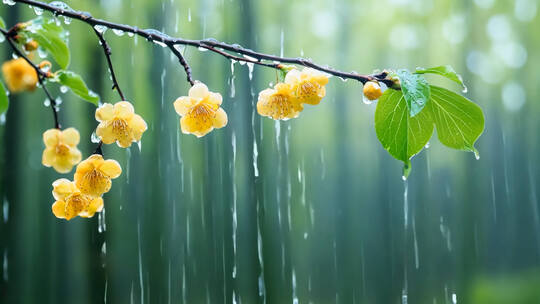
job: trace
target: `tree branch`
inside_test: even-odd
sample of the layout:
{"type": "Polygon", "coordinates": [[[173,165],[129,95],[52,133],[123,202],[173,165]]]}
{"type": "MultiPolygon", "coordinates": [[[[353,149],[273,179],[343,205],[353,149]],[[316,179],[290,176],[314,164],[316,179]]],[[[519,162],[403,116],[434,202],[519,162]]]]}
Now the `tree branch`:
{"type": "Polygon", "coordinates": [[[97,30],[98,29],[93,28],[94,31],[97,36],[104,51],[108,66],[109,70],[110,71],[113,84],[112,89],[116,89],[122,101],[126,100],[121,90],[116,77],[113,67],[111,59],[111,53],[112,55],[111,49],[104,37],[102,33],[97,30]]]}
{"type": "Polygon", "coordinates": [[[14,41],[12,36],[9,32],[4,30],[0,28],[1,32],[4,36],[17,56],[22,58],[32,66],[36,73],[38,77],[38,81],[41,87],[49,100],[51,109],[52,109],[55,127],[57,129],[61,128],[56,107],[56,100],[52,96],[48,90],[45,85],[44,79],[48,78],[48,74],[42,70],[31,61],[22,51],[18,49],[14,41]]]}
{"type": "Polygon", "coordinates": [[[195,83],[192,76],[191,69],[189,65],[186,61],[182,54],[176,49],[174,44],[169,44],[168,46],[173,53],[179,60],[180,64],[183,66],[186,73],[187,81],[193,86],[195,83]]]}
{"type": "MultiPolygon", "coordinates": [[[[377,81],[382,82],[389,86],[393,86],[393,80],[382,78],[380,77],[386,73],[371,75],[363,75],[353,72],[345,72],[317,64],[310,59],[301,58],[281,57],[257,52],[240,46],[235,44],[232,45],[212,39],[196,40],[192,40],[180,38],[174,38],[154,29],[140,29],[131,25],[120,24],[92,17],[91,13],[80,11],[76,11],[69,8],[62,8],[42,2],[33,0],[14,0],[15,2],[26,4],[46,10],[55,14],[79,20],[93,26],[97,25],[138,35],[150,41],[157,42],[167,45],[173,52],[178,57],[179,52],[174,52],[174,45],[187,45],[206,49],[230,59],[241,61],[278,69],[282,67],[279,63],[286,63],[299,65],[312,68],[345,79],[354,79],[364,84],[369,81],[377,81]],[[226,51],[238,54],[243,56],[234,56],[224,51],[226,51]]],[[[188,74],[189,67],[180,61],[190,79],[190,73],[188,74]]]]}

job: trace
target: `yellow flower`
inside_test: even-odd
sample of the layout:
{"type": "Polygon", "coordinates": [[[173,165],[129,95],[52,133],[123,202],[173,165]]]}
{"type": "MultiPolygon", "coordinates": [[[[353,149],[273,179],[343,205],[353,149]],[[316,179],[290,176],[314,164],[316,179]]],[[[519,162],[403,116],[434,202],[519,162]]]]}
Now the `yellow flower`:
{"type": "Polygon", "coordinates": [[[53,167],[58,173],[67,173],[71,171],[72,167],[81,161],[82,154],[77,148],[80,139],[79,132],[73,128],[69,128],[62,131],[58,129],[50,129],[44,132],[43,136],[43,140],[46,147],[42,155],[42,164],[47,167],[53,167]]]}
{"type": "Polygon", "coordinates": [[[94,154],[87,159],[81,162],[77,167],[74,177],[75,185],[81,192],[81,193],[96,197],[100,196],[110,190],[112,184],[111,179],[114,179],[121,175],[122,169],[116,160],[104,160],[102,156],[98,154],[94,154]]]}
{"type": "Polygon", "coordinates": [[[2,73],[7,85],[10,92],[15,93],[26,91],[33,91],[36,87],[38,80],[38,75],[34,69],[25,59],[21,58],[10,60],[2,64],[2,73]]]}
{"type": "Polygon", "coordinates": [[[103,208],[103,199],[100,197],[94,197],[84,194],[76,187],[75,183],[64,178],[56,180],[53,184],[53,189],[52,193],[56,201],[52,206],[52,213],[58,218],[62,218],[69,220],[76,216],[87,217],[92,217],[96,212],[100,212],[103,208]]]}
{"type": "Polygon", "coordinates": [[[220,106],[222,102],[222,96],[218,93],[210,92],[205,84],[198,82],[191,87],[187,96],[179,97],[174,103],[175,111],[181,116],[180,123],[182,132],[186,134],[193,134],[200,138],[210,132],[215,128],[222,128],[227,124],[228,120],[226,112],[220,106]]]}
{"type": "Polygon", "coordinates": [[[382,94],[382,91],[380,85],[376,82],[372,81],[368,81],[364,86],[363,91],[364,96],[369,100],[373,101],[379,99],[382,94]]]}
{"type": "Polygon", "coordinates": [[[126,148],[131,146],[132,142],[140,141],[143,133],[148,129],[146,123],[140,115],[135,114],[133,106],[128,101],[121,101],[114,105],[107,103],[97,109],[95,115],[96,120],[100,122],[97,128],[96,133],[105,144],[111,144],[115,142],[121,147],[126,148]]]}
{"type": "Polygon", "coordinates": [[[328,83],[329,79],[326,74],[317,70],[310,68],[305,68],[301,71],[294,69],[288,72],[285,78],[285,83],[289,84],[294,88],[292,89],[299,102],[317,106],[325,95],[326,91],[324,86],[328,83]]]}
{"type": "Polygon", "coordinates": [[[275,85],[274,89],[269,88],[264,90],[259,93],[257,105],[257,110],[260,115],[269,117],[275,120],[286,120],[297,117],[303,109],[302,103],[295,97],[292,86],[287,83],[279,83],[275,85]]]}

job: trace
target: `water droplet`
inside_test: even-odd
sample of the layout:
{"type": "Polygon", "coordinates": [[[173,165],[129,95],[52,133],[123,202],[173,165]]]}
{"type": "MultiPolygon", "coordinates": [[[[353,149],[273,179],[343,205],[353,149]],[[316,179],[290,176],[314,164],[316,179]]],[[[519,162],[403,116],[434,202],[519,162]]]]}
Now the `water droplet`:
{"type": "Polygon", "coordinates": [[[369,105],[373,103],[373,102],[377,102],[378,100],[379,99],[375,100],[372,100],[368,99],[364,94],[363,97],[363,102],[364,104],[369,105]]]}
{"type": "Polygon", "coordinates": [[[130,32],[129,32],[126,34],[130,37],[133,37],[134,35],[134,33],[130,32]]]}
{"type": "Polygon", "coordinates": [[[3,0],[3,3],[11,6],[15,5],[15,1],[11,0],[3,0]]]}
{"type": "Polygon", "coordinates": [[[124,31],[118,29],[114,29],[112,30],[115,35],[119,36],[123,36],[125,34],[124,31]]]}
{"type": "Polygon", "coordinates": [[[47,98],[46,98],[43,103],[45,107],[49,107],[50,105],[51,104],[49,99],[47,98]]]}
{"type": "Polygon", "coordinates": [[[43,48],[39,47],[37,51],[38,51],[38,56],[43,59],[44,58],[48,57],[47,56],[47,53],[43,48]]]}
{"type": "Polygon", "coordinates": [[[99,136],[97,135],[95,131],[93,133],[92,131],[91,138],[91,142],[94,143],[99,143],[101,140],[99,136]]]}
{"type": "Polygon", "coordinates": [[[424,148],[427,149],[430,147],[430,142],[427,142],[424,148]]]}
{"type": "Polygon", "coordinates": [[[68,87],[63,85],[63,86],[60,87],[61,94],[62,93],[66,93],[68,91],[68,87]]]}
{"type": "MultiPolygon", "coordinates": [[[[43,13],[43,9],[38,7],[33,7],[34,11],[37,16],[41,16],[43,13]]],[[[4,2],[5,4],[5,1],[4,2]]]]}
{"type": "Polygon", "coordinates": [[[154,43],[162,47],[167,47],[167,46],[164,42],[155,40],[153,40],[154,43]]]}
{"type": "Polygon", "coordinates": [[[192,9],[188,8],[188,22],[191,22],[192,21],[191,14],[191,10],[192,9]]]}
{"type": "Polygon", "coordinates": [[[480,158],[480,156],[478,150],[475,149],[473,152],[474,152],[475,158],[477,160],[481,159],[480,158]]]}
{"type": "Polygon", "coordinates": [[[64,22],[67,26],[68,25],[71,23],[72,19],[68,17],[65,17],[64,15],[64,22]]]}
{"type": "Polygon", "coordinates": [[[103,25],[95,25],[94,27],[99,33],[103,34],[107,29],[107,27],[103,25]]]}
{"type": "Polygon", "coordinates": [[[198,50],[202,52],[205,52],[209,50],[203,47],[198,47],[198,50]]]}

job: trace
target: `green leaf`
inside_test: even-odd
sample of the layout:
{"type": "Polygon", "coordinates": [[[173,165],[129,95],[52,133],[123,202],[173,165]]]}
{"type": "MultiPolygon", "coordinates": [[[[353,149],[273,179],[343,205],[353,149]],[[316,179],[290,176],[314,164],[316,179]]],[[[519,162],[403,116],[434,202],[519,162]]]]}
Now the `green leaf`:
{"type": "Polygon", "coordinates": [[[61,70],[57,72],[56,76],[60,84],[66,86],[71,89],[71,91],[77,95],[81,98],[97,106],[99,100],[99,96],[88,88],[83,80],[81,76],[73,72],[61,70]]]}
{"type": "Polygon", "coordinates": [[[417,74],[413,74],[407,70],[402,69],[395,72],[400,81],[401,90],[403,91],[403,95],[410,112],[410,116],[413,117],[420,113],[426,104],[429,99],[430,95],[430,88],[428,83],[423,76],[417,74]]]}
{"type": "Polygon", "coordinates": [[[431,99],[428,108],[436,127],[439,140],[446,146],[455,149],[474,152],[478,158],[478,152],[473,145],[482,133],[484,129],[484,116],[480,107],[471,101],[460,95],[446,89],[435,86],[431,86],[431,99]]]}
{"type": "Polygon", "coordinates": [[[9,104],[8,94],[2,82],[0,82],[0,114],[2,114],[7,111],[9,104]]]}
{"type": "Polygon", "coordinates": [[[5,29],[5,22],[3,18],[1,16],[0,18],[0,27],[5,29]]]}
{"type": "Polygon", "coordinates": [[[436,74],[442,76],[459,84],[463,87],[464,91],[468,90],[467,89],[465,85],[461,76],[454,70],[452,66],[448,65],[444,65],[446,66],[442,66],[434,67],[426,69],[422,68],[418,68],[415,72],[415,74],[436,74]]]}
{"type": "Polygon", "coordinates": [[[61,26],[52,19],[40,17],[39,18],[33,19],[30,25],[25,28],[23,32],[30,38],[36,40],[41,48],[51,54],[51,55],[61,68],[64,69],[69,65],[70,59],[70,54],[67,42],[66,33],[61,26]]]}
{"type": "Polygon", "coordinates": [[[375,113],[375,128],[377,136],[384,148],[395,158],[404,162],[404,170],[403,175],[406,179],[410,171],[410,159],[423,149],[433,134],[434,128],[433,121],[429,112],[423,111],[412,117],[407,107],[405,97],[402,91],[391,89],[387,89],[380,98],[375,113]]]}

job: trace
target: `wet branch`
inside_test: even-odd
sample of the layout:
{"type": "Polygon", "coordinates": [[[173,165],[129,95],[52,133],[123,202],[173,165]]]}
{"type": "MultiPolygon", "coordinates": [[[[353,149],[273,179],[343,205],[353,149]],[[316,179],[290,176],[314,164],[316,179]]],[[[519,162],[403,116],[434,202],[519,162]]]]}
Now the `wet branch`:
{"type": "Polygon", "coordinates": [[[191,68],[189,65],[186,61],[184,57],[180,52],[180,51],[176,49],[174,44],[169,44],[168,47],[179,60],[180,63],[183,67],[185,71],[187,79],[187,80],[192,87],[195,83],[192,76],[191,68]]]}
{"type": "Polygon", "coordinates": [[[38,81],[41,87],[49,100],[50,104],[50,108],[52,109],[55,127],[57,129],[61,128],[59,121],[57,110],[56,100],[52,96],[46,87],[44,79],[48,78],[48,74],[42,70],[31,61],[22,51],[18,49],[13,39],[14,39],[11,31],[6,31],[0,28],[1,33],[2,33],[15,53],[18,57],[22,58],[30,64],[35,71],[38,77],[38,81]]]}
{"type": "Polygon", "coordinates": [[[102,33],[97,30],[98,29],[93,28],[95,33],[97,36],[104,51],[104,52],[107,62],[109,70],[110,71],[113,84],[112,89],[117,91],[122,101],[126,100],[121,90],[117,80],[116,75],[114,71],[111,59],[111,55],[112,53],[111,49],[109,45],[105,39],[102,33]]]}
{"type": "Polygon", "coordinates": [[[138,27],[116,23],[92,17],[90,13],[81,11],[77,11],[67,8],[62,8],[42,2],[33,0],[14,0],[14,2],[27,4],[51,12],[55,15],[60,15],[81,21],[93,26],[97,25],[137,35],[151,41],[167,45],[179,59],[190,79],[190,68],[182,57],[178,57],[179,52],[174,51],[174,45],[187,45],[199,48],[203,48],[223,56],[232,60],[247,62],[277,69],[283,68],[279,63],[283,63],[294,64],[312,68],[345,79],[353,79],[364,83],[375,80],[382,82],[390,86],[393,86],[393,81],[385,78],[387,73],[371,75],[363,75],[353,72],[344,72],[325,66],[314,63],[311,59],[302,58],[282,57],[257,52],[240,46],[236,44],[229,44],[212,39],[194,40],[179,38],[174,38],[154,29],[139,29],[138,27]],[[235,53],[243,56],[235,56],[227,52],[235,53]]]}

